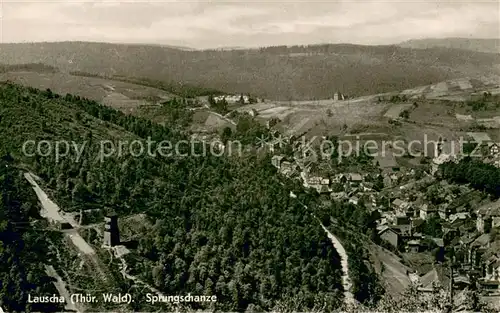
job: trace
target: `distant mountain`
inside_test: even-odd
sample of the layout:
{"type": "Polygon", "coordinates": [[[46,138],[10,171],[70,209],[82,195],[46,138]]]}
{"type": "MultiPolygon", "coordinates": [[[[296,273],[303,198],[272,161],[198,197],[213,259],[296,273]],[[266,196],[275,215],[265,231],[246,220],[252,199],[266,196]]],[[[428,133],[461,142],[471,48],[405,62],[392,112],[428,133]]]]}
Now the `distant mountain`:
{"type": "Polygon", "coordinates": [[[431,48],[425,49],[412,49],[395,46],[368,46],[345,44],[331,44],[308,46],[279,46],[254,49],[230,50],[206,50],[186,51],[174,48],[150,45],[137,45],[79,42],[0,44],[0,63],[14,64],[41,63],[58,68],[64,72],[83,72],[108,76],[132,77],[162,82],[169,84],[198,86],[233,93],[248,93],[262,98],[286,100],[322,99],[332,97],[337,90],[351,96],[360,96],[410,88],[455,78],[487,74],[498,74],[500,70],[500,55],[456,49],[431,48]]]}
{"type": "Polygon", "coordinates": [[[404,48],[423,49],[439,47],[446,48],[460,49],[474,51],[478,52],[493,53],[500,53],[500,39],[480,39],[458,38],[444,38],[440,39],[436,38],[430,38],[428,39],[416,39],[403,42],[399,46],[404,48]]]}

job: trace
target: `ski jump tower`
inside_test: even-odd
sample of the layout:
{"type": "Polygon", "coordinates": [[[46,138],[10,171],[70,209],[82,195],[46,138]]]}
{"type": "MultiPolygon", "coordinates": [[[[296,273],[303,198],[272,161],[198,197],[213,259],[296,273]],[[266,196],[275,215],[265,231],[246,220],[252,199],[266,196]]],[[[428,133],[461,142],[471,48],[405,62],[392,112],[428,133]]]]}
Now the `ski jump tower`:
{"type": "Polygon", "coordinates": [[[118,224],[118,218],[116,214],[110,214],[104,218],[105,222],[103,245],[105,247],[113,247],[119,245],[120,243],[118,224]]]}

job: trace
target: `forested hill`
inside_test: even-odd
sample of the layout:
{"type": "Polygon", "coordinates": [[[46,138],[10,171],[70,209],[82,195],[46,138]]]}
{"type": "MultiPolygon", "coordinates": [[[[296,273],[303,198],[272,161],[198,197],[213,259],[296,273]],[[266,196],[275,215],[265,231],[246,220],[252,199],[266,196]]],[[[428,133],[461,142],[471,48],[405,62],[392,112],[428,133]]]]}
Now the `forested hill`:
{"type": "Polygon", "coordinates": [[[400,46],[406,48],[423,49],[439,47],[446,48],[461,49],[479,52],[492,53],[500,53],[500,38],[494,38],[488,39],[484,38],[428,38],[426,39],[422,39],[412,40],[406,41],[400,44],[400,46]]]}
{"type": "Polygon", "coordinates": [[[285,100],[296,99],[330,98],[335,91],[341,91],[348,95],[355,96],[374,94],[426,85],[454,78],[483,74],[499,70],[494,66],[500,64],[500,54],[492,54],[456,49],[431,48],[425,49],[414,49],[395,46],[365,46],[344,44],[285,47],[280,46],[258,49],[187,51],[157,46],[76,42],[59,42],[61,43],[0,44],[0,60],[6,64],[42,63],[59,68],[63,71],[125,77],[134,77],[152,81],[160,81],[167,85],[190,85],[236,93],[247,93],[264,98],[285,100]]]}
{"type": "Polygon", "coordinates": [[[11,159],[4,156],[0,161],[0,295],[0,306],[7,312],[54,312],[64,309],[57,304],[43,303],[28,304],[28,294],[33,294],[37,292],[44,294],[53,294],[57,292],[51,281],[44,271],[44,265],[40,260],[47,260],[48,250],[45,239],[55,234],[49,233],[40,233],[30,227],[30,216],[36,215],[37,207],[37,199],[31,188],[18,169],[14,167],[11,159]]]}
{"type": "MultiPolygon", "coordinates": [[[[6,83],[0,85],[0,145],[2,154],[38,174],[59,204],[65,209],[105,208],[113,210],[121,217],[136,213],[145,213],[154,225],[150,232],[142,234],[136,253],[142,260],[130,265],[142,278],[168,294],[214,294],[219,298],[215,308],[223,311],[270,310],[277,307],[299,311],[311,310],[319,305],[327,312],[341,306],[343,295],[339,257],[317,221],[295,200],[289,197],[289,190],[300,191],[300,187],[288,182],[282,186],[268,158],[262,160],[254,157],[231,158],[214,156],[160,157],[126,155],[106,158],[102,162],[96,157],[100,140],[165,139],[175,141],[185,138],[183,134],[170,130],[170,125],[162,126],[118,112],[89,100],[70,95],[62,97],[53,93],[6,83]],[[25,157],[20,151],[25,140],[72,140],[78,143],[89,141],[80,160],[74,154],[56,161],[54,156],[25,157]]],[[[302,201],[314,208],[314,198],[304,197],[302,201]]]]}

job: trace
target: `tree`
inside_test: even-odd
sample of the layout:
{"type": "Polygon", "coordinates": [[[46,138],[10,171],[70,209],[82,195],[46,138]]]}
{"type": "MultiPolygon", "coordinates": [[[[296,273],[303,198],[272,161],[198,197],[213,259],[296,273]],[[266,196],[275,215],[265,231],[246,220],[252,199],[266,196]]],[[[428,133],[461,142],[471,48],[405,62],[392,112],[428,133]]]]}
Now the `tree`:
{"type": "Polygon", "coordinates": [[[232,135],[232,129],[229,127],[225,127],[222,132],[221,136],[221,140],[224,144],[228,143],[226,142],[231,139],[232,135]]]}
{"type": "Polygon", "coordinates": [[[216,102],[213,95],[211,93],[208,97],[208,102],[211,106],[215,105],[216,102]]]}
{"type": "Polygon", "coordinates": [[[432,215],[425,222],[423,229],[423,233],[430,236],[437,238],[441,238],[443,233],[442,231],[442,227],[441,220],[439,217],[440,216],[432,215]]]}
{"type": "Polygon", "coordinates": [[[403,118],[404,119],[409,119],[410,113],[408,110],[402,110],[404,111],[400,112],[399,117],[403,118]]]}

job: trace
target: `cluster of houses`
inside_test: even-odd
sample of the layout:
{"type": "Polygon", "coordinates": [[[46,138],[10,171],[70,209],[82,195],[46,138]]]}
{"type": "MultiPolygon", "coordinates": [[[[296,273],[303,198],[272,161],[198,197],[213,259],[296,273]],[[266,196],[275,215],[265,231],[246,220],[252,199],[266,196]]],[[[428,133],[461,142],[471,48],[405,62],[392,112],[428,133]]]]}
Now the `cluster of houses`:
{"type": "Polygon", "coordinates": [[[215,96],[214,99],[217,102],[225,100],[227,103],[232,104],[239,103],[243,104],[247,104],[250,103],[250,97],[246,95],[223,95],[221,96],[215,96]]]}
{"type": "MultiPolygon", "coordinates": [[[[488,201],[483,205],[476,205],[474,201],[468,202],[476,192],[463,190],[463,194],[455,195],[448,194],[444,197],[444,202],[437,205],[431,203],[420,193],[413,190],[418,196],[411,201],[406,198],[397,198],[392,201],[390,207],[380,209],[382,218],[378,221],[377,231],[381,240],[396,250],[415,253],[433,250],[436,251],[436,258],[444,253],[445,249],[454,251],[453,262],[457,268],[452,280],[453,288],[460,288],[460,286],[470,286],[471,281],[475,280],[484,287],[500,293],[500,238],[496,239],[496,231],[500,229],[500,200],[495,202],[488,201]],[[423,226],[432,216],[439,219],[442,233],[441,237],[434,237],[424,234],[423,226]]],[[[443,189],[441,193],[447,193],[443,189]]]]}
{"type": "Polygon", "coordinates": [[[485,163],[490,164],[500,169],[500,147],[498,143],[493,142],[488,134],[483,132],[467,132],[467,142],[480,145],[472,151],[464,151],[464,147],[460,147],[458,142],[439,142],[437,146],[437,154],[432,161],[431,173],[435,173],[440,165],[449,161],[458,162],[463,157],[462,152],[474,158],[480,158],[485,163]]]}
{"type": "MultiPolygon", "coordinates": [[[[454,264],[458,264],[451,276],[435,267],[417,279],[420,290],[424,292],[434,290],[432,286],[447,284],[456,289],[463,289],[475,281],[491,291],[500,293],[500,235],[495,239],[496,229],[500,229],[500,201],[483,203],[475,198],[480,192],[464,187],[437,181],[433,174],[438,165],[451,160],[459,160],[456,156],[447,153],[441,147],[429,166],[429,171],[417,178],[415,170],[399,166],[393,156],[375,157],[374,161],[379,170],[367,173],[361,171],[357,172],[335,173],[333,169],[318,171],[320,161],[317,156],[297,153],[292,156],[274,155],[271,161],[281,174],[291,178],[300,179],[303,185],[338,201],[344,201],[357,205],[361,202],[369,209],[380,213],[380,217],[377,221],[377,233],[381,244],[395,251],[403,253],[424,253],[433,254],[436,259],[443,259],[450,249],[454,251],[454,264]],[[428,226],[431,222],[439,219],[440,235],[429,235],[428,226]],[[433,200],[427,191],[430,186],[436,187],[439,201],[433,200]],[[375,188],[376,181],[382,181],[382,185],[375,188]]],[[[487,146],[489,152],[488,157],[498,156],[498,146],[492,144],[487,146]]],[[[294,147],[294,152],[303,152],[298,148],[294,147]]]]}

